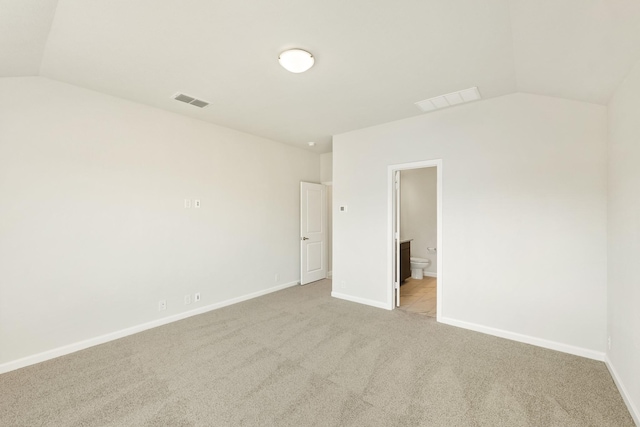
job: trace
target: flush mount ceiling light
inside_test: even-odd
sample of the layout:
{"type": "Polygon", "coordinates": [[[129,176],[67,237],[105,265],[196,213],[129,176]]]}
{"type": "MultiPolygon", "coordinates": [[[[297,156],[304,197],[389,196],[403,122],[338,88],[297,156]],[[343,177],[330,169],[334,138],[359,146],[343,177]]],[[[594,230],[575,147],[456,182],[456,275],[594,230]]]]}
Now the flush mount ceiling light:
{"type": "Polygon", "coordinates": [[[285,69],[293,73],[301,73],[306,71],[314,65],[314,58],[312,54],[306,51],[299,49],[292,49],[282,52],[279,56],[279,62],[285,69]]]}

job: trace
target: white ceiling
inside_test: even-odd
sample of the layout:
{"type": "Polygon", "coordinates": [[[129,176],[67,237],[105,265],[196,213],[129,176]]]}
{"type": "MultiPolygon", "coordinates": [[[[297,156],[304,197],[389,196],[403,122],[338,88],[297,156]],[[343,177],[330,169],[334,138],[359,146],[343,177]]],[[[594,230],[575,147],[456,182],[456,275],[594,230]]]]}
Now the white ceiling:
{"type": "Polygon", "coordinates": [[[38,75],[45,45],[58,0],[0,0],[0,77],[23,76],[38,75]]]}
{"type": "Polygon", "coordinates": [[[306,148],[308,140],[317,142],[314,152],[331,151],[331,135],[420,114],[413,102],[477,85],[484,99],[521,91],[604,104],[640,55],[640,0],[281,0],[59,0],[52,25],[51,21],[56,1],[32,0],[0,0],[0,76],[40,75],[169,110],[261,136],[306,148]],[[306,74],[288,74],[277,62],[278,53],[293,46],[312,51],[317,62],[306,74]],[[170,99],[175,92],[181,92],[212,102],[203,110],[170,99]]]}
{"type": "Polygon", "coordinates": [[[607,104],[613,92],[640,57],[640,0],[510,0],[517,82],[519,91],[560,97],[601,104],[607,104]]]}

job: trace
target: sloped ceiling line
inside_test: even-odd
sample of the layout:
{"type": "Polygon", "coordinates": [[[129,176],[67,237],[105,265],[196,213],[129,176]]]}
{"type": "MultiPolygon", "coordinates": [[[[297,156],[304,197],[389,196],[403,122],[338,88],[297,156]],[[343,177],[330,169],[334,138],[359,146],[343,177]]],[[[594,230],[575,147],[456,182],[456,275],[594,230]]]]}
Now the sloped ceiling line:
{"type": "Polygon", "coordinates": [[[318,152],[330,152],[332,135],[417,115],[415,102],[477,85],[485,99],[520,91],[606,105],[612,93],[640,56],[640,0],[466,0],[403,2],[384,0],[320,0],[305,2],[246,0],[242,2],[165,0],[116,2],[109,0],[0,0],[0,77],[39,75],[164,109],[318,152]],[[281,68],[277,60],[281,46],[306,48],[316,57],[316,65],[305,73],[294,75],[281,68]],[[212,102],[206,109],[195,109],[171,99],[176,92],[187,93],[212,102]]]}

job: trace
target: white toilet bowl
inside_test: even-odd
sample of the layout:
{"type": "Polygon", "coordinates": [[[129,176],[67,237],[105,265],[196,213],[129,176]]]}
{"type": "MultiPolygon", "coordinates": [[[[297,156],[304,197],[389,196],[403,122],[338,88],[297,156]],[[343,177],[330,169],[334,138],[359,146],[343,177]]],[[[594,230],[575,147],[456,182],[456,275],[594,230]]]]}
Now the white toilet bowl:
{"type": "Polygon", "coordinates": [[[424,276],[424,269],[430,265],[431,261],[428,259],[413,257],[411,257],[410,260],[411,278],[421,280],[424,276]]]}

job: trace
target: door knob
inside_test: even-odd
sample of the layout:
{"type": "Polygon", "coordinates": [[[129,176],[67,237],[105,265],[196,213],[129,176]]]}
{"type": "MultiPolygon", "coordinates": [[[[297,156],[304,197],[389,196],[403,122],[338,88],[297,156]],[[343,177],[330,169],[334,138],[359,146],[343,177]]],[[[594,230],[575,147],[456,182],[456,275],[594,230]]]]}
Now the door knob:
{"type": "Polygon", "coordinates": [[[303,242],[305,240],[309,240],[309,238],[307,237],[302,237],[303,242]]]}

